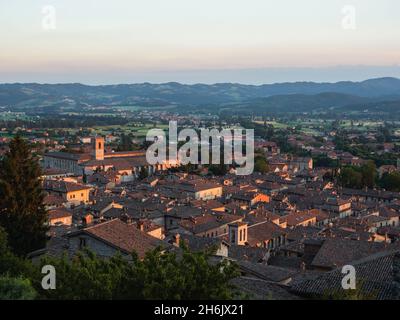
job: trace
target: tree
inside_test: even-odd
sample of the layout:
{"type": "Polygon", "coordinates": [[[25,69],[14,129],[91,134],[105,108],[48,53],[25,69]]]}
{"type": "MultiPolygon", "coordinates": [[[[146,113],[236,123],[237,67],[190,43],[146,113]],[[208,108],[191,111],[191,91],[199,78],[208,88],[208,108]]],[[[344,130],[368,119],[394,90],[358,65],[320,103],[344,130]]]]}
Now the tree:
{"type": "Polygon", "coordinates": [[[209,172],[216,176],[223,176],[228,172],[227,167],[227,166],[222,163],[220,164],[210,165],[208,168],[209,172]]]}
{"type": "Polygon", "coordinates": [[[362,174],[351,167],[346,167],[341,170],[341,172],[339,178],[339,182],[341,186],[351,188],[362,188],[362,178],[363,180],[362,174]]]}
{"type": "Polygon", "coordinates": [[[13,278],[8,276],[0,277],[0,300],[34,300],[37,294],[32,285],[30,280],[25,278],[13,278]]]}
{"type": "Polygon", "coordinates": [[[267,173],[269,168],[266,160],[264,156],[256,156],[255,159],[254,171],[257,172],[263,173],[267,173]]]}
{"type": "Polygon", "coordinates": [[[19,257],[15,256],[10,250],[7,241],[7,235],[3,228],[0,227],[0,276],[6,275],[10,277],[18,277],[22,276],[31,278],[35,278],[35,272],[37,271],[29,260],[19,257]]]}
{"type": "Polygon", "coordinates": [[[236,265],[228,261],[224,261],[214,264],[209,262],[211,251],[194,253],[183,247],[179,255],[171,252],[164,252],[159,248],[147,253],[144,259],[140,260],[136,254],[132,253],[132,261],[129,261],[118,254],[110,259],[102,259],[89,251],[81,252],[75,259],[48,257],[41,263],[53,265],[57,271],[57,290],[42,290],[37,280],[37,289],[43,298],[54,299],[158,299],[231,299],[235,297],[235,287],[230,284],[230,280],[239,275],[236,265]]]}
{"type": "Polygon", "coordinates": [[[391,173],[387,173],[383,174],[383,175],[379,182],[380,186],[385,189],[390,191],[399,192],[400,190],[400,173],[398,172],[395,172],[391,173]]]}
{"type": "Polygon", "coordinates": [[[32,154],[29,146],[20,136],[16,136],[10,143],[10,149],[0,163],[0,224],[5,230],[8,235],[8,242],[13,252],[19,255],[24,255],[30,252],[44,247],[46,240],[46,233],[48,229],[46,225],[47,215],[43,202],[44,196],[40,181],[41,171],[37,160],[32,154]]]}
{"type": "Polygon", "coordinates": [[[337,168],[339,165],[339,161],[337,160],[332,159],[325,155],[320,155],[313,158],[313,162],[315,167],[320,167],[337,168]]]}
{"type": "Polygon", "coordinates": [[[362,184],[364,187],[373,188],[375,184],[377,174],[376,170],[376,166],[374,162],[373,161],[369,161],[361,167],[362,179],[362,184]]]}
{"type": "Polygon", "coordinates": [[[120,142],[117,148],[117,151],[131,151],[135,149],[135,146],[132,141],[131,137],[125,134],[122,134],[120,138],[120,142]]]}
{"type": "Polygon", "coordinates": [[[342,168],[339,178],[339,183],[344,187],[354,188],[359,189],[367,187],[371,188],[375,186],[377,173],[375,164],[373,161],[369,161],[360,167],[349,166],[342,168]]]}

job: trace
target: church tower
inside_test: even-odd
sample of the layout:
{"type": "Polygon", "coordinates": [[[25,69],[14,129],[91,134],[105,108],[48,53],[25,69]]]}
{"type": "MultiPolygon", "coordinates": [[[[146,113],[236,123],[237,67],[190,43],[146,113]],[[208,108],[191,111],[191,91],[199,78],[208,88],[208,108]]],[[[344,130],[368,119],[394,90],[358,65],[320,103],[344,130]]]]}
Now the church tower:
{"type": "Polygon", "coordinates": [[[93,156],[95,160],[104,160],[104,138],[102,137],[97,136],[92,139],[93,147],[93,156]]]}
{"type": "Polygon", "coordinates": [[[241,222],[237,222],[228,225],[229,238],[229,242],[236,245],[245,245],[247,241],[247,223],[241,222]]]}

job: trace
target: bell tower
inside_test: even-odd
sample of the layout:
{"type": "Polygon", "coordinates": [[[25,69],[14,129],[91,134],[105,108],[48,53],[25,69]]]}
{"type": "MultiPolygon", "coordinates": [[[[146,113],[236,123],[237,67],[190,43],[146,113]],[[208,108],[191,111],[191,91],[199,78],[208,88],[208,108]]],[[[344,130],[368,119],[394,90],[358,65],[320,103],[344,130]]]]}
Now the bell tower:
{"type": "Polygon", "coordinates": [[[93,156],[95,160],[104,160],[104,138],[102,137],[97,136],[93,138],[92,137],[93,149],[93,156]]]}
{"type": "Polygon", "coordinates": [[[247,223],[241,222],[237,222],[228,225],[229,237],[229,242],[236,245],[245,245],[247,241],[247,223]]]}

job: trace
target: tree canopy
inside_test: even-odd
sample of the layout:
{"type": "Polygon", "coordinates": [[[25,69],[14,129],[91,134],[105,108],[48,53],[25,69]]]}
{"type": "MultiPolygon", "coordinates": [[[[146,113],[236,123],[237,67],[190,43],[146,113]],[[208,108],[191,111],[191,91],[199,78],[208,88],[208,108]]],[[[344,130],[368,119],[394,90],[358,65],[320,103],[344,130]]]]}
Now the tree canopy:
{"type": "Polygon", "coordinates": [[[20,255],[24,255],[45,246],[47,226],[46,227],[47,215],[43,202],[44,196],[40,180],[41,172],[38,161],[33,155],[27,142],[17,135],[10,143],[10,149],[0,163],[0,225],[4,228],[8,235],[8,242],[14,253],[20,255]]]}
{"type": "Polygon", "coordinates": [[[180,254],[162,252],[159,248],[148,253],[143,260],[139,260],[136,254],[133,254],[133,261],[129,261],[121,255],[117,255],[110,259],[102,259],[89,251],[83,252],[70,261],[67,257],[61,259],[48,257],[41,263],[53,265],[57,271],[57,290],[45,290],[37,289],[43,298],[52,299],[169,299],[177,300],[184,299],[232,299],[235,295],[234,287],[228,281],[239,275],[235,264],[224,261],[213,264],[209,262],[210,253],[204,252],[193,253],[186,249],[180,254]]]}

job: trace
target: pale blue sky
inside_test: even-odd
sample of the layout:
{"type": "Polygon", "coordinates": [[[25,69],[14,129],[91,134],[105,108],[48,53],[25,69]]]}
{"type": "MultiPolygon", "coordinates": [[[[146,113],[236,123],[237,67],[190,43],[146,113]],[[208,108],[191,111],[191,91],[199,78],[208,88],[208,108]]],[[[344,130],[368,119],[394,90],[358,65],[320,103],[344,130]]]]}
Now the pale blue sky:
{"type": "Polygon", "coordinates": [[[82,82],[86,83],[151,82],[179,81],[188,83],[201,82],[211,83],[218,82],[268,83],[278,81],[312,80],[318,81],[359,80],[371,77],[388,76],[400,76],[400,0],[238,0],[139,0],[0,0],[0,82],[82,82]],[[52,5],[56,10],[56,29],[44,30],[42,26],[43,15],[42,10],[45,5],[52,5]],[[353,5],[356,10],[356,28],[352,30],[342,29],[343,11],[345,5],[353,5]]]}

